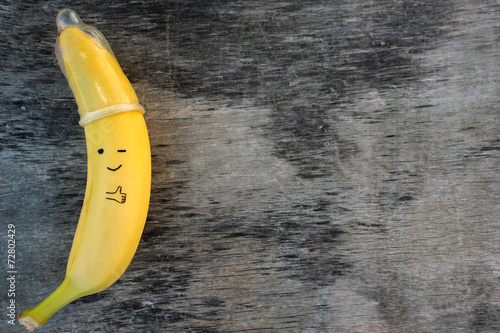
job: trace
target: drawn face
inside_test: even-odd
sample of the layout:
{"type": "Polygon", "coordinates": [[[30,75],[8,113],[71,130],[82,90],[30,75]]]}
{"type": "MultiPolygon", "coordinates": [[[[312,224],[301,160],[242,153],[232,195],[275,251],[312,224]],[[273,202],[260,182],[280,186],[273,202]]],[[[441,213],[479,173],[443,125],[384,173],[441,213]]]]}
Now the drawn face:
{"type": "MultiPolygon", "coordinates": [[[[115,171],[116,171],[122,167],[122,164],[121,164],[114,168],[110,168],[112,167],[107,166],[107,169],[114,172],[115,171]]],[[[105,153],[104,148],[100,148],[97,150],[98,154],[102,154],[101,155],[105,153]]],[[[126,150],[124,149],[119,149],[115,151],[118,153],[126,153],[126,150]]]]}
{"type": "Polygon", "coordinates": [[[85,125],[86,140],[88,153],[91,160],[95,162],[92,172],[98,177],[106,175],[134,179],[134,174],[140,169],[141,161],[145,160],[149,154],[149,150],[145,150],[141,145],[139,140],[134,140],[132,134],[140,130],[142,114],[133,112],[131,113],[125,112],[99,119],[85,125]],[[136,116],[138,119],[137,124],[128,118],[136,116]]]}

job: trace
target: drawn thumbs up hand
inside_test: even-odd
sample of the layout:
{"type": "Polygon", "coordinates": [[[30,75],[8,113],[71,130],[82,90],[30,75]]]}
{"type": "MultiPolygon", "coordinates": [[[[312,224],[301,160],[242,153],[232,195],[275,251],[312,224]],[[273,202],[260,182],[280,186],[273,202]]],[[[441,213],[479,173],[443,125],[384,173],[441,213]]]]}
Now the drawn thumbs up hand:
{"type": "Polygon", "coordinates": [[[106,199],[115,201],[121,204],[125,203],[126,199],[126,193],[123,193],[122,191],[122,187],[120,186],[118,186],[116,190],[113,192],[106,192],[107,196],[106,199]]]}

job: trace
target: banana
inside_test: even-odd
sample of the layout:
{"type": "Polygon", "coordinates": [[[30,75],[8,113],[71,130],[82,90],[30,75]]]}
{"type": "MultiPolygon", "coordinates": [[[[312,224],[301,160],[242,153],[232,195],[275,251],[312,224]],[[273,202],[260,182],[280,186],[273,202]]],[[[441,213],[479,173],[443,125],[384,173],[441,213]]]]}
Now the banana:
{"type": "Polygon", "coordinates": [[[45,324],[48,319],[64,306],[81,297],[99,292],[111,286],[124,272],[134,256],[142,234],[148,211],[151,185],[151,157],[148,133],[143,115],[144,111],[130,83],[124,74],[103,35],[95,28],[84,24],[76,13],[69,9],[63,9],[58,14],[56,21],[59,32],[56,44],[56,55],[62,71],[66,77],[79,108],[80,124],[84,128],[87,148],[87,182],[84,200],[67,265],[65,278],[58,288],[37,306],[18,315],[19,321],[30,330],[45,324]]]}

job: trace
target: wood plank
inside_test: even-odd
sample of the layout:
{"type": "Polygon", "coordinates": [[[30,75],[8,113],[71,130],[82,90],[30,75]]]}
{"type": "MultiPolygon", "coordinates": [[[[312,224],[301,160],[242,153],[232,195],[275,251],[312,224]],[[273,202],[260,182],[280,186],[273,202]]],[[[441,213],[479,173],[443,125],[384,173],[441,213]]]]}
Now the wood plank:
{"type": "MultiPolygon", "coordinates": [[[[149,217],[138,251],[125,275],[107,291],[78,300],[58,312],[39,332],[500,332],[499,124],[500,6],[494,1],[252,1],[89,1],[72,4],[84,21],[103,31],[144,106],[152,146],[153,186],[149,217]]],[[[61,283],[84,195],[86,176],[85,142],[73,98],[52,51],[56,36],[55,15],[68,1],[5,1],[0,7],[2,74],[0,78],[0,215],[3,230],[0,248],[7,262],[7,224],[16,225],[16,311],[35,306],[61,283]]],[[[1,331],[22,332],[22,327],[9,325],[5,314],[0,322],[1,331]]],[[[9,276],[4,265],[0,276],[9,276]]]]}

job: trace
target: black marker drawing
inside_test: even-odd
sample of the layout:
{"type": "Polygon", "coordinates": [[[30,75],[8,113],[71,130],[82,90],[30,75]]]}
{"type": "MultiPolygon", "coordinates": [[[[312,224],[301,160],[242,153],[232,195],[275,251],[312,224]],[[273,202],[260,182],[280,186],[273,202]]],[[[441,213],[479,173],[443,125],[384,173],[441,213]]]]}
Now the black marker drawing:
{"type": "Polygon", "coordinates": [[[118,167],[113,169],[114,168],[107,167],[107,169],[111,171],[115,171],[119,169],[122,165],[121,163],[118,167]]]}
{"type": "Polygon", "coordinates": [[[126,193],[123,193],[122,191],[122,187],[120,186],[118,186],[115,192],[105,192],[112,197],[106,197],[106,199],[115,201],[121,204],[124,204],[126,200],[126,193]]]}

